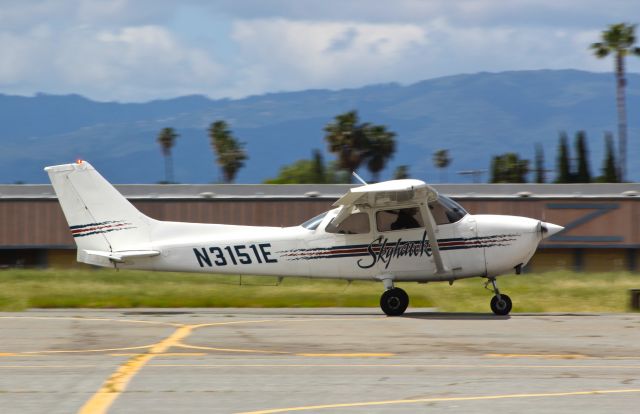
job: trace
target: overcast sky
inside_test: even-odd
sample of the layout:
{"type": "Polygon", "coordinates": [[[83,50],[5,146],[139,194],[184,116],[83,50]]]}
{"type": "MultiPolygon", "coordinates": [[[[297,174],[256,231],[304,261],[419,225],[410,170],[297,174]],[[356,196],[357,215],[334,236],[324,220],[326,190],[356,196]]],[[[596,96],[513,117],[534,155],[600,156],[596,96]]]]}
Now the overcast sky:
{"type": "MultiPolygon", "coordinates": [[[[622,22],[640,23],[640,1],[634,0],[326,0],[188,0],[176,1],[154,0],[0,0],[0,93],[31,95],[38,92],[61,94],[77,93],[99,100],[138,101],[192,94],[202,94],[216,98],[315,88],[348,88],[374,83],[398,82],[404,84],[430,78],[461,73],[550,68],[573,68],[594,71],[611,71],[612,59],[600,61],[592,57],[588,47],[608,24],[622,22]]],[[[640,58],[629,58],[629,71],[640,72],[640,58]]]]}

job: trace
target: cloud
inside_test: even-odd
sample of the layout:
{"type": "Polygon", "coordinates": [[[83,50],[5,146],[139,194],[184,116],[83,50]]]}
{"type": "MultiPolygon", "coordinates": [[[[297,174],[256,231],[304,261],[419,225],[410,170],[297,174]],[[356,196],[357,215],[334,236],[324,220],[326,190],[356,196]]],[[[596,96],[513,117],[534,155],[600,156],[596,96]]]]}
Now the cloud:
{"type": "MultiPolygon", "coordinates": [[[[342,88],[374,83],[398,82],[408,83],[432,77],[471,72],[550,68],[572,68],[610,72],[612,61],[594,59],[587,48],[606,25],[640,15],[640,3],[621,0],[610,0],[604,8],[598,0],[522,0],[515,2],[496,0],[395,0],[308,1],[290,0],[216,0],[187,0],[180,2],[165,0],[0,0],[0,93],[32,94],[39,91],[53,93],[80,93],[96,99],[136,101],[196,93],[217,97],[236,97],[272,91],[314,88],[342,88]]],[[[629,58],[629,71],[640,71],[640,59],[629,58]]]]}
{"type": "Polygon", "coordinates": [[[598,26],[621,20],[626,20],[640,13],[640,4],[626,0],[608,0],[605,8],[600,0],[521,0],[515,1],[493,0],[396,0],[392,2],[385,0],[351,0],[347,2],[340,0],[309,1],[289,0],[271,0],[267,2],[260,0],[218,0],[214,3],[204,0],[200,3],[214,12],[227,14],[236,19],[286,18],[296,20],[330,21],[349,20],[373,23],[411,23],[420,24],[438,18],[443,18],[455,25],[470,25],[486,27],[502,25],[546,27],[550,26],[583,27],[598,26]]]}
{"type": "Polygon", "coordinates": [[[18,32],[35,25],[48,24],[54,27],[63,28],[85,25],[90,25],[94,27],[123,27],[121,26],[155,23],[166,21],[171,18],[175,6],[171,6],[170,2],[163,0],[66,0],[26,0],[20,1],[0,0],[0,26],[4,30],[18,32]]]}
{"type": "Polygon", "coordinates": [[[222,82],[226,72],[225,68],[214,60],[208,52],[185,44],[163,27],[149,25],[126,27],[114,30],[96,30],[81,26],[62,31],[53,31],[45,25],[19,36],[11,33],[0,33],[3,54],[6,58],[0,64],[0,83],[2,89],[22,93],[36,92],[32,88],[52,93],[64,93],[77,92],[104,100],[123,100],[136,101],[187,94],[202,93],[204,89],[213,90],[218,82],[222,82]]]}
{"type": "Polygon", "coordinates": [[[408,83],[434,77],[467,72],[537,69],[562,69],[571,67],[587,70],[610,70],[610,62],[595,60],[588,49],[589,42],[597,40],[598,30],[552,30],[548,28],[500,26],[492,27],[469,26],[461,27],[443,18],[436,18],[420,25],[411,23],[379,24],[354,22],[321,22],[278,19],[257,19],[236,21],[231,37],[238,47],[237,57],[243,70],[239,75],[240,82],[234,85],[233,95],[280,90],[290,90],[304,88],[341,88],[393,81],[408,83]]]}
{"type": "MultiPolygon", "coordinates": [[[[238,46],[239,56],[249,76],[258,74],[262,81],[275,82],[275,89],[292,89],[306,87],[344,86],[352,82],[364,83],[379,81],[400,65],[406,56],[425,42],[424,30],[418,26],[402,24],[369,24],[350,22],[327,22],[295,21],[280,19],[254,20],[237,21],[233,29],[232,38],[238,46]]],[[[249,83],[259,86],[249,79],[249,83]]]]}

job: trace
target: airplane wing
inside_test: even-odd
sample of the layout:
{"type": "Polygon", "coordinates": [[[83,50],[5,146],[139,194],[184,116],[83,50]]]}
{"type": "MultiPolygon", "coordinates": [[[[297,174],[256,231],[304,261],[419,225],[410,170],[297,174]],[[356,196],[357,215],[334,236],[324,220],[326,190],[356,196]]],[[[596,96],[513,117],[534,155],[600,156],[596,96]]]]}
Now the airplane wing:
{"type": "MultiPolygon", "coordinates": [[[[438,199],[438,192],[432,187],[420,180],[412,179],[403,179],[384,182],[353,188],[333,204],[334,207],[343,207],[334,219],[336,226],[352,213],[355,208],[362,206],[371,208],[392,207],[402,203],[428,204],[434,202],[438,199]]],[[[438,274],[443,274],[447,272],[440,253],[436,235],[437,225],[429,208],[426,208],[425,230],[426,229],[438,274]]]]}
{"type": "Polygon", "coordinates": [[[436,190],[422,181],[414,179],[404,179],[384,182],[357,187],[352,189],[346,194],[334,203],[335,206],[365,205],[369,207],[383,207],[392,206],[404,202],[432,202],[438,199],[438,194],[436,190]]]}

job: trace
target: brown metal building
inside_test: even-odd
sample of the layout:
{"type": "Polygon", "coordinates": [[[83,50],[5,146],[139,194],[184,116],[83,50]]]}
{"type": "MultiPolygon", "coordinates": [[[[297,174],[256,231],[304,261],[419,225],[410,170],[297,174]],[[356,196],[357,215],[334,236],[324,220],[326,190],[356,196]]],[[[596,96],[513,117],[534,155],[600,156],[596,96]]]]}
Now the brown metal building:
{"type": "MultiPolygon", "coordinates": [[[[540,271],[561,268],[590,271],[637,270],[640,248],[640,184],[581,184],[563,185],[541,184],[477,184],[473,185],[435,185],[439,192],[452,196],[472,214],[505,214],[531,217],[565,226],[566,230],[545,241],[528,267],[528,271],[540,271]]],[[[122,185],[117,188],[144,213],[157,219],[194,222],[285,226],[296,225],[329,208],[336,199],[347,191],[350,186],[343,185],[122,185]]],[[[50,185],[0,185],[0,266],[8,267],[17,266],[66,267],[75,266],[75,247],[67,225],[50,185]]]]}

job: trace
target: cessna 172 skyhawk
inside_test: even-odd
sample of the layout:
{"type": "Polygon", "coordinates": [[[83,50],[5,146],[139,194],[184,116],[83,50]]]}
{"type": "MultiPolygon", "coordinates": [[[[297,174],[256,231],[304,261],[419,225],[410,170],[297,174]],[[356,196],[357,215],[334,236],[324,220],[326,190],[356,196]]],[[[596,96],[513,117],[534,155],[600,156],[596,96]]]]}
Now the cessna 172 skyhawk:
{"type": "Polygon", "coordinates": [[[388,316],[402,315],[409,304],[408,294],[393,284],[400,281],[428,282],[480,277],[488,279],[494,293],[490,307],[496,315],[507,315],[513,306],[510,298],[497,289],[496,276],[512,271],[518,273],[533,255],[541,239],[561,231],[563,227],[529,218],[497,215],[470,215],[459,205],[420,180],[410,179],[389,181],[353,188],[333,204],[335,208],[294,227],[266,227],[157,221],[142,214],[86,161],[46,168],[77,246],[77,260],[91,265],[149,270],[328,278],[352,280],[375,280],[383,282],[385,290],[379,304],[388,316]]]}

